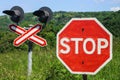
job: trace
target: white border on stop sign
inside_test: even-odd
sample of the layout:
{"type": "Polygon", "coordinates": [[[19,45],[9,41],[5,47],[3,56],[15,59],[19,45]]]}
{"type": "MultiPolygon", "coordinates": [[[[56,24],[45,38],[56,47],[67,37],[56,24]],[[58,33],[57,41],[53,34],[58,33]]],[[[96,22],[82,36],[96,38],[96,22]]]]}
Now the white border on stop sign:
{"type": "Polygon", "coordinates": [[[111,32],[110,32],[105,28],[103,24],[99,22],[96,18],[73,18],[60,30],[57,34],[57,38],[56,42],[57,40],[56,44],[57,42],[56,47],[56,51],[57,57],[68,70],[73,74],[89,74],[94,75],[98,73],[109,61],[110,63],[110,61],[112,58],[112,36],[111,32]],[[59,56],[58,53],[58,45],[57,45],[59,41],[58,42],[59,38],[58,40],[58,36],[70,23],[74,20],[93,20],[97,21],[95,22],[99,24],[97,25],[101,25],[99,26],[104,30],[106,30],[104,31],[110,35],[110,55],[109,59],[108,59],[94,72],[75,72],[70,69],[59,56]]]}

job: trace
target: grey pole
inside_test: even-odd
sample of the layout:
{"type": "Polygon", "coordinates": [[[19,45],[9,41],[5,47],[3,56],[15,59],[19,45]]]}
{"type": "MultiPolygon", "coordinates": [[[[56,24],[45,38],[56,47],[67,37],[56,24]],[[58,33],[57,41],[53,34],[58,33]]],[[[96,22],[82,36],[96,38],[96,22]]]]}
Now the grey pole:
{"type": "MultiPolygon", "coordinates": [[[[30,41],[28,41],[28,76],[30,76],[32,72],[32,55],[33,43],[30,41]]],[[[29,25],[29,28],[26,27],[23,28],[27,30],[28,30],[28,29],[34,25],[29,25]]]]}
{"type": "Polygon", "coordinates": [[[32,50],[33,44],[30,40],[28,43],[28,76],[30,76],[32,72],[32,50]]]}

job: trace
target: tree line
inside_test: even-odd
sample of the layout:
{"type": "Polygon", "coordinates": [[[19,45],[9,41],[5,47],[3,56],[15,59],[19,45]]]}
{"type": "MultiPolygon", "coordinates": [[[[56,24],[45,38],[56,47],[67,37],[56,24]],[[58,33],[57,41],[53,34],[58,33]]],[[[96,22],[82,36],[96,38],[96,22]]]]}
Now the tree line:
{"type": "MultiPolygon", "coordinates": [[[[39,34],[38,32],[38,35],[44,38],[48,41],[48,46],[44,48],[46,49],[48,48],[52,48],[56,46],[56,35],[59,30],[72,18],[87,18],[96,17],[108,30],[112,33],[114,37],[120,37],[120,11],[114,12],[110,11],[98,12],[70,12],[60,11],[58,12],[54,12],[53,17],[53,18],[39,34]]],[[[9,24],[13,24],[13,23],[9,18],[9,16],[5,15],[4,16],[0,16],[0,53],[2,53],[13,50],[17,49],[22,50],[28,49],[27,48],[27,42],[23,45],[18,48],[14,47],[13,44],[13,40],[18,36],[15,33],[10,31],[8,27],[9,24]]],[[[24,19],[20,24],[21,27],[26,27],[30,25],[30,24],[34,25],[39,23],[39,20],[38,22],[37,17],[33,16],[32,13],[26,13],[24,19]]]]}

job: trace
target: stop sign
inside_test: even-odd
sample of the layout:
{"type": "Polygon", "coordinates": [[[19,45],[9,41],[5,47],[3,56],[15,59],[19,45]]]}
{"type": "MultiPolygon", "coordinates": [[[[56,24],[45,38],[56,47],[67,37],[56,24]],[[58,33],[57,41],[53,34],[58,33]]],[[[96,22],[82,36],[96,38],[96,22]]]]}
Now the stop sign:
{"type": "Polygon", "coordinates": [[[58,59],[60,60],[71,73],[78,74],[95,74],[104,66],[112,59],[112,35],[99,21],[95,18],[73,18],[66,24],[60,32],[58,32],[57,37],[57,51],[56,51],[58,59]]]}

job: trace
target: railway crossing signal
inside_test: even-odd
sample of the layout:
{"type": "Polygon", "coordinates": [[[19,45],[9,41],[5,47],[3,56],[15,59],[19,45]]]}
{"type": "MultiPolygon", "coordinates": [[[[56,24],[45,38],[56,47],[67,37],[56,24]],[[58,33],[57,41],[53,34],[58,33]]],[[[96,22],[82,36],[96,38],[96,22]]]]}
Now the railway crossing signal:
{"type": "Polygon", "coordinates": [[[27,40],[29,40],[39,45],[39,46],[43,46],[42,47],[47,45],[47,44],[46,40],[36,35],[36,33],[40,32],[40,31],[42,28],[42,26],[38,24],[33,27],[29,28],[31,29],[26,30],[23,28],[19,26],[17,26],[13,24],[9,26],[10,30],[11,30],[18,34],[19,35],[21,35],[19,37],[14,40],[14,46],[19,46],[27,40]]]}

